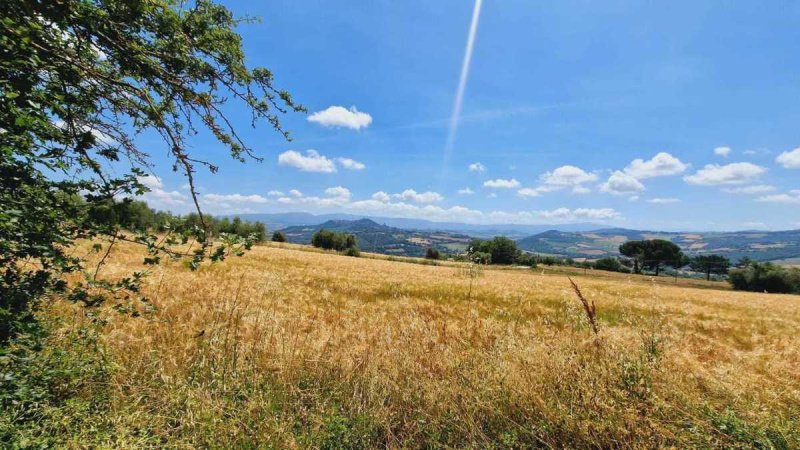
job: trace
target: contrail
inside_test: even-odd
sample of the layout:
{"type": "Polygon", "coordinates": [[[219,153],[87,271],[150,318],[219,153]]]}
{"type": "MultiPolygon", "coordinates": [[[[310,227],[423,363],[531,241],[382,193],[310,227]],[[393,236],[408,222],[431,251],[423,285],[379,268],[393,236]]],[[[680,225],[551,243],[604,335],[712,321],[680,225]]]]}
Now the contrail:
{"type": "Polygon", "coordinates": [[[475,38],[477,31],[478,24],[482,2],[482,0],[475,0],[473,12],[464,56],[457,90],[452,113],[450,120],[447,139],[444,150],[442,172],[442,178],[444,178],[455,141],[463,100],[464,92],[466,87],[475,38]]]}

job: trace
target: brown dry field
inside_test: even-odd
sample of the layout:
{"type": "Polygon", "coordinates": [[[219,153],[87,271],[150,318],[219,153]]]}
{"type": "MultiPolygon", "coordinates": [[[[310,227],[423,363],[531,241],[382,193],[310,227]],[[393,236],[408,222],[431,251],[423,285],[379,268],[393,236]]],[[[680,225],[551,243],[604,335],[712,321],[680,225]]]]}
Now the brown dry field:
{"type": "MultiPolygon", "coordinates": [[[[241,257],[191,270],[171,261],[153,268],[143,287],[154,309],[131,303],[144,313],[138,318],[104,309],[102,343],[114,368],[110,397],[115,436],[102,445],[112,447],[162,446],[180,448],[534,448],[798,448],[800,441],[800,296],[735,292],[718,283],[646,277],[555,268],[470,270],[459,264],[424,265],[390,260],[382,256],[351,258],[290,245],[262,246],[241,257]],[[596,303],[599,335],[594,337],[581,304],[571,289],[566,275],[571,275],[587,298],[596,303]]],[[[134,246],[117,246],[103,274],[116,277],[141,267],[142,254],[134,246]]],[[[63,302],[51,313],[79,321],[80,310],[63,302]]],[[[92,440],[90,429],[75,434],[75,445],[92,440]]]]}

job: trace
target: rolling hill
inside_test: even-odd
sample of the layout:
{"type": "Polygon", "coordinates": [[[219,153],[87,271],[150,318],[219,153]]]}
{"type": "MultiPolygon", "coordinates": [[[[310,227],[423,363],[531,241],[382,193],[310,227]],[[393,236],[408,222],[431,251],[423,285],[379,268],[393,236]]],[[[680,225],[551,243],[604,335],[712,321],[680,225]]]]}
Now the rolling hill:
{"type": "Polygon", "coordinates": [[[445,253],[456,253],[464,250],[471,237],[466,235],[448,232],[407,230],[380,224],[370,219],[361,219],[357,220],[331,220],[316,225],[296,226],[288,227],[282,230],[290,243],[309,244],[314,233],[321,229],[354,234],[361,249],[367,251],[400,256],[423,256],[428,248],[433,247],[445,253]]]}
{"type": "Polygon", "coordinates": [[[800,230],[780,231],[700,232],[663,232],[643,231],[615,228],[597,230],[589,232],[570,232],[551,230],[518,240],[518,245],[523,250],[569,257],[594,259],[618,255],[618,246],[627,240],[654,239],[664,239],[669,240],[680,246],[684,252],[690,255],[711,254],[719,254],[734,260],[745,257],[760,261],[782,261],[800,257],[800,230]]]}

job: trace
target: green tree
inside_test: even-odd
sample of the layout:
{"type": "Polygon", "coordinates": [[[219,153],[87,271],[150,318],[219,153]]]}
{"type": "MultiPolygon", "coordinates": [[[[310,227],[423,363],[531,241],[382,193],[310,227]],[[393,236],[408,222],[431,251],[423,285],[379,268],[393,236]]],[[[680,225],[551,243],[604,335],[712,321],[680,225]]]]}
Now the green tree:
{"type": "Polygon", "coordinates": [[[426,250],[425,258],[427,259],[436,260],[440,259],[440,252],[435,248],[431,247],[426,250]]]}
{"type": "Polygon", "coordinates": [[[519,252],[515,241],[505,237],[499,236],[489,240],[473,239],[468,246],[468,253],[472,254],[477,253],[486,253],[491,255],[491,264],[512,264],[518,256],[519,252]]]}
{"type": "Polygon", "coordinates": [[[273,232],[271,240],[274,242],[286,242],[286,238],[285,234],[281,231],[277,231],[273,232]]]}
{"type": "Polygon", "coordinates": [[[690,265],[691,269],[697,272],[701,272],[706,274],[706,279],[710,280],[711,274],[727,274],[731,264],[729,259],[720,255],[698,255],[690,259],[690,265]]]}
{"type": "Polygon", "coordinates": [[[288,138],[279,121],[281,113],[305,110],[294,102],[289,93],[275,87],[272,73],[265,68],[247,68],[237,25],[243,23],[224,7],[208,0],[185,3],[174,0],[78,0],[50,1],[6,0],[0,9],[0,239],[0,344],[32,322],[31,306],[47,292],[61,292],[90,306],[102,298],[92,290],[110,287],[132,288],[143,273],[136,273],[112,286],[98,278],[98,270],[84,271],[83,260],[67,250],[76,239],[108,235],[110,242],[133,240],[148,246],[147,263],[157,263],[160,254],[189,257],[194,268],[205,258],[222,259],[237,245],[249,245],[245,242],[210,243],[208,223],[198,204],[194,176],[200,167],[216,172],[216,164],[193,156],[186,141],[203,128],[210,131],[235,160],[258,159],[241,137],[226,114],[234,102],[250,111],[253,125],[263,121],[288,138]],[[172,168],[185,176],[196,207],[196,227],[187,235],[160,240],[145,234],[132,239],[111,222],[99,220],[88,212],[115,204],[117,198],[142,194],[148,189],[140,182],[152,165],[148,156],[136,144],[134,136],[145,131],[160,136],[172,159],[172,168]],[[194,252],[185,256],[171,246],[191,237],[201,242],[194,252]],[[69,290],[62,275],[75,272],[87,273],[86,282],[69,290]]]}
{"type": "Polygon", "coordinates": [[[594,262],[593,266],[595,269],[607,271],[620,272],[630,272],[630,270],[621,263],[618,258],[614,257],[605,257],[607,258],[602,258],[594,262]]]}
{"type": "Polygon", "coordinates": [[[619,253],[628,257],[633,261],[633,267],[634,273],[641,274],[642,264],[645,259],[646,247],[645,241],[628,241],[619,246],[619,253]]]}
{"type": "Polygon", "coordinates": [[[649,269],[654,271],[656,276],[659,275],[661,267],[665,265],[676,267],[682,266],[686,261],[684,255],[678,246],[670,241],[659,239],[650,240],[628,241],[620,246],[619,250],[622,255],[630,257],[634,263],[634,273],[641,273],[641,269],[649,269]]]}

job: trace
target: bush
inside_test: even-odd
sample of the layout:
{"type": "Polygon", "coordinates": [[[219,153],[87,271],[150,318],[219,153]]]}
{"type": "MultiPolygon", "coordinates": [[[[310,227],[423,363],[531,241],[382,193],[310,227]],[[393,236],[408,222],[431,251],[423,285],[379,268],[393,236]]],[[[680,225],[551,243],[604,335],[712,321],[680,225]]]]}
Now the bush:
{"type": "Polygon", "coordinates": [[[312,236],[312,244],[314,247],[343,252],[351,248],[357,248],[357,242],[355,237],[353,234],[337,232],[321,229],[312,236]]]}
{"type": "Polygon", "coordinates": [[[286,237],[284,233],[280,231],[275,231],[272,235],[271,241],[274,242],[286,242],[286,237]]]}
{"type": "Polygon", "coordinates": [[[593,267],[598,270],[610,271],[615,272],[630,273],[630,270],[621,263],[618,258],[612,257],[608,257],[597,260],[594,264],[593,267]]]}
{"type": "Polygon", "coordinates": [[[758,292],[779,293],[800,293],[800,269],[789,269],[770,263],[761,263],[753,262],[741,269],[735,269],[730,272],[729,281],[735,290],[741,290],[758,292]]]}
{"type": "Polygon", "coordinates": [[[346,256],[355,257],[360,257],[360,250],[355,246],[351,247],[349,247],[342,253],[346,256]]]}
{"type": "Polygon", "coordinates": [[[517,256],[515,260],[515,264],[519,265],[528,266],[535,268],[537,264],[535,255],[529,254],[531,253],[526,253],[520,252],[517,256]]]}
{"type": "MultiPolygon", "coordinates": [[[[498,236],[489,241],[477,239],[473,239],[470,243],[467,251],[472,255],[479,253],[489,254],[492,256],[486,264],[510,264],[514,263],[520,252],[517,248],[516,242],[508,238],[502,236],[498,236]]],[[[473,256],[472,260],[476,259],[473,256]]]]}
{"type": "Polygon", "coordinates": [[[440,259],[440,253],[437,249],[433,248],[428,248],[426,252],[425,257],[427,259],[433,260],[437,260],[440,259]]]}

